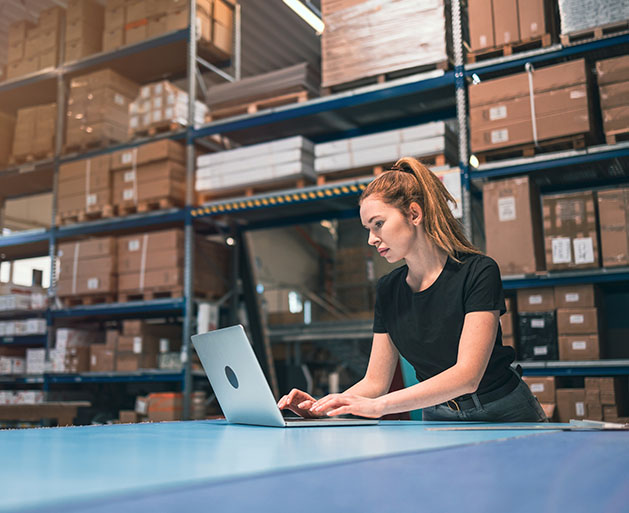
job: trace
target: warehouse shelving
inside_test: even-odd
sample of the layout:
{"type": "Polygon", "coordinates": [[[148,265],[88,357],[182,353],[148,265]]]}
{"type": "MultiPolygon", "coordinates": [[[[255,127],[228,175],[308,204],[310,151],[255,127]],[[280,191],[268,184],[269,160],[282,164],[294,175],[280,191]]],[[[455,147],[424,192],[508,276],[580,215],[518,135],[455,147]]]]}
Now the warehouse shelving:
{"type": "Polygon", "coordinates": [[[524,375],[531,376],[606,376],[625,375],[629,374],[629,360],[623,359],[618,359],[614,360],[578,361],[535,361],[519,362],[523,369],[524,375]]]}
{"type": "MultiPolygon", "coordinates": [[[[195,128],[190,126],[180,132],[141,139],[79,155],[59,155],[59,162],[88,157],[129,147],[166,137],[185,141],[189,149],[211,135],[227,135],[242,144],[252,144],[286,136],[301,135],[322,142],[459,116],[459,132],[467,134],[465,107],[461,108],[461,93],[465,104],[465,80],[475,75],[486,78],[508,74],[523,69],[524,63],[543,64],[590,55],[606,50],[625,51],[629,44],[629,34],[565,47],[560,45],[474,64],[457,63],[453,71],[434,71],[280,107],[217,121],[195,128]]],[[[370,179],[362,179],[211,202],[198,207],[189,205],[185,208],[54,228],[0,237],[0,250],[9,256],[37,252],[42,255],[56,240],[171,223],[184,224],[189,242],[193,225],[199,226],[225,215],[244,222],[244,229],[267,228],[334,217],[352,217],[356,215],[356,198],[370,179]]],[[[96,55],[21,79],[0,84],[0,103],[31,90],[34,99],[56,85],[59,76],[71,77],[111,64],[124,66],[141,61],[160,61],[164,48],[179,52],[179,66],[188,44],[187,70],[191,92],[196,91],[191,68],[197,53],[186,29],[108,53],[96,55]],[[145,59],[152,52],[160,58],[145,59]]],[[[476,169],[469,169],[465,151],[459,164],[464,190],[469,193],[473,181],[534,172],[539,170],[619,161],[626,163],[629,156],[629,142],[566,152],[554,153],[481,165],[476,169]]],[[[114,316],[118,317],[181,313],[186,327],[190,329],[193,302],[188,300],[193,278],[188,264],[186,270],[186,293],[183,298],[162,303],[140,302],[136,305],[122,304],[95,305],[51,311],[54,319],[114,316]]],[[[575,283],[605,283],[629,280],[629,268],[615,270],[602,269],[594,271],[549,273],[542,276],[505,277],[504,289],[575,283]]],[[[335,338],[340,341],[345,335],[340,327],[328,331],[314,328],[271,330],[271,339],[283,344],[289,340],[335,338]]],[[[54,163],[42,161],[0,171],[0,178],[14,176],[33,167],[35,171],[53,169],[54,163]]],[[[191,175],[194,164],[193,150],[188,152],[189,204],[191,199],[191,175]]],[[[569,373],[572,368],[591,368],[575,362],[559,362],[561,370],[569,373]]],[[[177,374],[184,384],[184,390],[190,390],[191,372],[177,374]]],[[[627,364],[616,361],[608,367],[629,373],[627,364]]],[[[370,329],[370,322],[357,332],[362,338],[370,329]]],[[[186,243],[186,262],[190,263],[191,245],[186,243]]],[[[610,176],[606,183],[627,179],[625,174],[619,178],[610,176]]],[[[536,372],[537,366],[529,367],[527,362],[525,373],[536,372]]],[[[470,211],[466,210],[465,221],[469,223],[470,211]]],[[[143,81],[149,80],[136,68],[143,81]]]]}
{"type": "Polygon", "coordinates": [[[46,342],[46,335],[13,335],[11,336],[0,336],[0,345],[21,346],[45,346],[46,342]]]}

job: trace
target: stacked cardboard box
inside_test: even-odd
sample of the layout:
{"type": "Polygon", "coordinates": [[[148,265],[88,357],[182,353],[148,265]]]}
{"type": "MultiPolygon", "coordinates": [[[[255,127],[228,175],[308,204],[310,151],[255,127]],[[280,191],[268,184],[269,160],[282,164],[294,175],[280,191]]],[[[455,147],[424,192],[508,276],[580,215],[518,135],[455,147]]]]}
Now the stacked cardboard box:
{"type": "Polygon", "coordinates": [[[620,377],[585,377],[585,397],[588,413],[588,418],[595,420],[603,420],[613,422],[628,422],[627,416],[629,416],[629,393],[628,388],[629,384],[626,376],[620,377]]]}
{"type": "Polygon", "coordinates": [[[496,260],[503,275],[529,273],[544,269],[544,256],[539,194],[529,176],[515,178],[487,182],[483,188],[483,204],[487,254],[496,260]]]}
{"type": "Polygon", "coordinates": [[[599,329],[598,291],[594,285],[573,285],[555,287],[555,301],[557,309],[557,321],[559,340],[559,355],[561,360],[598,360],[601,356],[602,341],[599,329]]]}
{"type": "Polygon", "coordinates": [[[314,180],[314,146],[312,142],[300,136],[289,138],[201,156],[197,158],[197,170],[195,186],[195,191],[223,192],[227,190],[272,183],[279,181],[309,178],[314,180]]]}
{"type": "Polygon", "coordinates": [[[38,60],[34,58],[27,59],[25,50],[26,46],[27,32],[35,28],[35,25],[28,21],[24,20],[15,23],[9,26],[8,37],[7,64],[7,78],[12,79],[38,70],[38,60]]]}
{"type": "Polygon", "coordinates": [[[158,367],[158,359],[160,355],[167,354],[175,351],[181,347],[181,326],[176,325],[151,324],[138,320],[123,321],[122,334],[118,337],[116,355],[116,370],[129,372],[144,369],[153,369],[158,367]]]}
{"type": "Polygon", "coordinates": [[[104,26],[102,48],[106,52],[114,50],[124,45],[125,10],[126,0],[106,0],[104,14],[104,26]]]}
{"type": "Polygon", "coordinates": [[[60,328],[56,330],[56,339],[55,348],[50,350],[50,372],[66,372],[71,373],[88,372],[90,369],[90,343],[102,343],[102,332],[83,329],[60,328]]]}
{"type": "Polygon", "coordinates": [[[450,51],[450,39],[447,29],[446,1],[440,0],[419,4],[412,0],[401,0],[394,2],[381,2],[377,0],[322,0],[321,7],[325,29],[322,35],[322,86],[329,87],[364,78],[411,68],[446,62],[450,51]],[[412,52],[408,48],[421,48],[422,52],[412,52]],[[378,27],[377,31],[369,30],[368,27],[378,27]],[[420,25],[423,30],[415,30],[420,25]]]}
{"type": "Polygon", "coordinates": [[[457,150],[456,133],[450,124],[443,121],[439,121],[404,129],[394,130],[319,144],[315,146],[315,170],[319,173],[328,173],[393,162],[404,156],[413,156],[419,158],[432,155],[445,155],[447,161],[456,161],[457,150]]]}
{"type": "Polygon", "coordinates": [[[556,360],[558,356],[557,334],[554,292],[552,287],[534,289],[521,289],[517,291],[518,317],[518,341],[517,350],[518,358],[522,360],[556,360]]]}
{"type": "Polygon", "coordinates": [[[106,69],[72,79],[68,101],[66,131],[66,147],[83,147],[96,144],[103,144],[112,141],[122,142],[128,139],[129,113],[129,104],[137,97],[138,85],[111,70],[106,69]]]}
{"type": "Polygon", "coordinates": [[[103,6],[98,3],[94,0],[69,0],[66,15],[65,46],[65,53],[64,58],[65,62],[70,62],[75,61],[92,54],[100,52],[102,48],[104,11],[103,6]]]}
{"type": "Polygon", "coordinates": [[[24,108],[18,110],[13,142],[12,157],[17,160],[22,160],[30,156],[41,157],[50,156],[54,153],[55,145],[55,130],[57,111],[57,107],[55,103],[24,108]]]}
{"type": "Polygon", "coordinates": [[[599,61],[596,66],[604,128],[604,132],[608,137],[608,143],[615,142],[614,134],[628,133],[629,129],[629,56],[623,56],[599,61]]]}
{"type": "Polygon", "coordinates": [[[269,325],[294,324],[302,324],[304,321],[304,312],[303,303],[301,300],[301,296],[298,291],[287,287],[279,288],[270,288],[265,287],[263,294],[265,310],[267,314],[267,321],[269,325]]]}
{"type": "Polygon", "coordinates": [[[15,131],[15,124],[16,120],[14,116],[1,112],[0,113],[0,166],[6,166],[12,153],[13,140],[15,131]]]}
{"type": "Polygon", "coordinates": [[[12,337],[13,336],[31,335],[46,334],[46,323],[45,319],[33,318],[35,319],[0,321],[0,336],[12,337]]]}
{"type": "MultiPolygon", "coordinates": [[[[129,123],[129,129],[132,134],[145,132],[150,128],[173,124],[184,126],[188,125],[188,93],[180,89],[168,81],[160,81],[142,86],[138,97],[130,104],[129,109],[130,118],[129,123]]],[[[204,103],[196,100],[195,109],[195,127],[204,123],[208,108],[204,103]]]]}
{"type": "Polygon", "coordinates": [[[117,290],[116,267],[116,239],[112,237],[105,237],[76,242],[60,243],[59,248],[60,269],[57,287],[57,293],[59,297],[88,296],[106,296],[115,294],[117,290]]]}
{"type": "Polygon", "coordinates": [[[557,413],[560,422],[566,423],[574,419],[583,419],[587,417],[589,418],[586,406],[586,396],[584,388],[561,388],[556,390],[557,406],[557,413]]]}
{"type": "Polygon", "coordinates": [[[27,21],[20,21],[11,26],[9,32],[8,78],[13,78],[37,71],[37,70],[52,67],[56,67],[59,62],[59,49],[60,33],[63,27],[65,10],[59,7],[52,7],[41,12],[38,23],[34,25],[27,21]]]}
{"type": "MultiPolygon", "coordinates": [[[[118,248],[119,274],[119,290],[123,299],[138,295],[142,297],[146,294],[153,295],[162,292],[174,296],[181,295],[183,288],[183,279],[184,239],[182,229],[172,229],[119,238],[118,248]]],[[[207,241],[198,236],[194,241],[195,253],[194,264],[195,292],[207,297],[219,297],[226,293],[229,280],[230,252],[227,246],[207,241]]]]}
{"type": "Polygon", "coordinates": [[[486,81],[470,86],[469,91],[471,146],[473,152],[481,152],[566,137],[591,133],[590,98],[586,63],[583,59],[531,71],[531,76],[526,72],[486,81]]]}
{"type": "Polygon", "coordinates": [[[119,332],[113,329],[106,330],[105,344],[94,344],[90,345],[90,372],[111,372],[116,370],[116,353],[118,344],[119,332]]]}
{"type": "Polygon", "coordinates": [[[618,188],[611,190],[599,191],[597,195],[601,243],[602,262],[604,267],[624,266],[629,265],[629,188],[618,188]]]}
{"type": "Polygon", "coordinates": [[[475,51],[503,46],[505,44],[531,40],[550,33],[552,23],[551,6],[548,0],[527,0],[526,2],[514,0],[468,0],[468,13],[470,36],[470,50],[475,51]]]}
{"type": "Polygon", "coordinates": [[[600,267],[598,236],[598,222],[595,199],[593,190],[575,193],[550,195],[542,197],[544,230],[545,240],[546,266],[548,270],[581,269],[595,268],[600,267]]]}
{"type": "Polygon", "coordinates": [[[59,215],[62,219],[67,216],[78,212],[105,212],[111,208],[112,189],[111,184],[111,162],[110,155],[103,155],[87,159],[74,161],[60,165],[58,187],[58,209],[59,215]]]}
{"type": "Polygon", "coordinates": [[[524,376],[522,379],[529,387],[534,396],[537,398],[551,422],[553,419],[556,407],[556,381],[555,377],[538,377],[524,376]]]}
{"type": "Polygon", "coordinates": [[[182,395],[181,393],[152,393],[148,395],[147,402],[148,404],[146,413],[149,421],[154,422],[181,420],[183,408],[182,395]]]}
{"type": "Polygon", "coordinates": [[[134,148],[117,152],[112,155],[113,185],[113,203],[121,213],[129,209],[136,209],[140,203],[147,203],[163,201],[175,205],[183,205],[185,201],[185,148],[179,143],[169,140],[161,140],[134,148]]]}

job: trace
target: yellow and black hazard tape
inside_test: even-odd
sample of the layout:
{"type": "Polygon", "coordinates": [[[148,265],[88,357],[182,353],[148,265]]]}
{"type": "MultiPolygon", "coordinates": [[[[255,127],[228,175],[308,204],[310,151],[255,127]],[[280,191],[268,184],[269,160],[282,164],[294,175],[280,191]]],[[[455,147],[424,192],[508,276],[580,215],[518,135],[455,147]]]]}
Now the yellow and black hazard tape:
{"type": "Polygon", "coordinates": [[[302,192],[278,193],[263,197],[259,197],[248,199],[242,198],[238,198],[231,201],[226,201],[219,203],[206,205],[192,209],[191,215],[195,217],[213,215],[231,212],[288,204],[299,203],[350,195],[354,195],[358,194],[367,187],[366,183],[357,183],[357,184],[333,186],[328,188],[323,188],[307,190],[302,192]]]}

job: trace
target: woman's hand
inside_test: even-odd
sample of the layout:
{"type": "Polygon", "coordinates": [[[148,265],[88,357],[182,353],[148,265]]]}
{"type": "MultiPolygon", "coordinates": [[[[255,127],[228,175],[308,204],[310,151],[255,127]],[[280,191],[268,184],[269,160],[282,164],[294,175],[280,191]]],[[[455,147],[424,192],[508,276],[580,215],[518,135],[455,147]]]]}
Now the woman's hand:
{"type": "Polygon", "coordinates": [[[311,411],[311,407],[315,403],[315,399],[307,393],[297,389],[293,389],[290,393],[282,397],[278,402],[278,407],[281,409],[289,409],[298,415],[305,418],[313,418],[322,416],[323,415],[318,415],[311,411]]]}
{"type": "Polygon", "coordinates": [[[310,409],[311,413],[318,416],[324,415],[331,416],[335,416],[345,414],[350,414],[363,417],[374,418],[378,418],[385,414],[383,402],[381,398],[369,398],[346,393],[344,394],[331,394],[315,402],[310,409]]]}

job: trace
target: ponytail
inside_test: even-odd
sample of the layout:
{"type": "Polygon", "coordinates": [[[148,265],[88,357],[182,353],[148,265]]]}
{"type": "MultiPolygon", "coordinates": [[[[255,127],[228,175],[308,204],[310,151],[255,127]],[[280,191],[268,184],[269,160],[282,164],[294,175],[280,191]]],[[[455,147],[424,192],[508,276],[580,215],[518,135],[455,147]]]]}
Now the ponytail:
{"type": "Polygon", "coordinates": [[[460,223],[453,215],[447,202],[457,203],[438,177],[415,158],[405,157],[397,161],[393,167],[373,180],[362,193],[359,202],[372,195],[376,195],[384,202],[397,208],[406,216],[410,214],[410,204],[416,202],[423,211],[423,223],[425,232],[431,241],[448,254],[453,259],[458,261],[457,254],[466,253],[481,253],[467,239],[460,223]]]}

